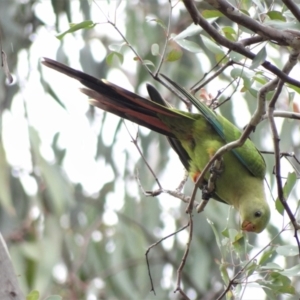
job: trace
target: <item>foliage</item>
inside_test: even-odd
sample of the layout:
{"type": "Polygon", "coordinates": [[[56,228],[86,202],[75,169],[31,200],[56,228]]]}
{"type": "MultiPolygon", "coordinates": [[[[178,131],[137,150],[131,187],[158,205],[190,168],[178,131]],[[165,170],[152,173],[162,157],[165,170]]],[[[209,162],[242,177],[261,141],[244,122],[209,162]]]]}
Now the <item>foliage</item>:
{"type": "MultiPolygon", "coordinates": [[[[275,131],[270,116],[264,115],[251,138],[264,154],[268,167],[266,178],[270,190],[266,190],[272,209],[272,221],[260,236],[239,232],[235,213],[226,205],[210,200],[203,213],[194,213],[192,220],[185,212],[186,203],[164,192],[159,197],[150,197],[142,189],[157,191],[158,184],[136,148],[139,149],[165,191],[176,189],[184,175],[178,159],[170,152],[168,142],[158,134],[134,127],[100,111],[87,107],[74,86],[60,77],[54,78],[40,65],[39,57],[48,56],[100,78],[108,78],[115,83],[143,95],[146,81],[155,85],[174,106],[184,108],[182,102],[155,81],[158,71],[198,94],[211,93],[210,104],[231,121],[241,128],[248,124],[255,111],[263,87],[280,76],[292,53],[298,54],[299,6],[295,4],[296,10],[291,9],[291,1],[235,1],[236,14],[228,15],[227,1],[214,1],[222,4],[219,9],[208,4],[213,1],[128,1],[109,1],[61,0],[20,2],[16,1],[0,1],[2,44],[10,68],[17,78],[15,85],[5,85],[4,73],[0,73],[1,88],[0,193],[0,225],[22,288],[28,299],[183,299],[248,299],[254,295],[255,299],[298,299],[300,267],[297,235],[291,215],[298,216],[299,132],[299,83],[297,65],[290,74],[279,97],[274,89],[268,90],[266,108],[271,109],[274,102],[275,131]],[[202,17],[202,26],[192,23],[193,11],[189,3],[195,4],[202,17]],[[177,274],[182,258],[186,258],[183,269],[177,274]],[[144,256],[148,248],[148,265],[144,256]]],[[[187,181],[183,194],[190,196],[194,187],[187,181]]]]}

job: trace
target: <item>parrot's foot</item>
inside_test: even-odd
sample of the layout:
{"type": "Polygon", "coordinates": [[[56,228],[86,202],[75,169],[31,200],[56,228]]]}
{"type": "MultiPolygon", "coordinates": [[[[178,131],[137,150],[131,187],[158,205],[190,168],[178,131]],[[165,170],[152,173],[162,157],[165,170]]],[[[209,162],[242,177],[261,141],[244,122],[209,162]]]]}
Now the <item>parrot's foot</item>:
{"type": "Polygon", "coordinates": [[[208,185],[204,185],[206,186],[203,186],[202,191],[202,200],[207,201],[211,198],[214,191],[213,189],[211,192],[208,185]]]}
{"type": "Polygon", "coordinates": [[[217,178],[220,177],[220,176],[223,171],[223,167],[222,169],[223,162],[222,158],[216,160],[210,169],[211,176],[210,174],[210,176],[207,185],[204,186],[202,192],[202,199],[208,201],[212,196],[215,191],[217,178]]]}
{"type": "Polygon", "coordinates": [[[215,188],[214,182],[213,184],[210,180],[209,180],[208,184],[204,185],[202,188],[202,202],[196,207],[196,211],[199,213],[203,211],[208,202],[210,198],[212,198],[215,188]]]}
{"type": "Polygon", "coordinates": [[[216,177],[220,177],[220,176],[222,173],[224,169],[223,168],[223,161],[221,160],[216,160],[216,161],[211,167],[209,171],[210,171],[210,173],[216,177]]]}

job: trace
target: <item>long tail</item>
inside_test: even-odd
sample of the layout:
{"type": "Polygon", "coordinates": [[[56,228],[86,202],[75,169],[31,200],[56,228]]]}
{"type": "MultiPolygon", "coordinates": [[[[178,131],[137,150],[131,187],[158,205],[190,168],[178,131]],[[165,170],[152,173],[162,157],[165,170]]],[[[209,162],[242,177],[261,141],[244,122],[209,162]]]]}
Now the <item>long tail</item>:
{"type": "Polygon", "coordinates": [[[75,79],[88,88],[81,88],[82,92],[91,98],[90,103],[95,106],[136,123],[140,125],[170,137],[174,137],[174,135],[168,127],[159,119],[158,115],[174,118],[182,118],[182,115],[163,105],[163,102],[159,99],[158,103],[148,100],[111,83],[105,80],[99,80],[94,77],[80,71],[71,68],[54,60],[45,57],[42,62],[44,65],[75,79]]]}

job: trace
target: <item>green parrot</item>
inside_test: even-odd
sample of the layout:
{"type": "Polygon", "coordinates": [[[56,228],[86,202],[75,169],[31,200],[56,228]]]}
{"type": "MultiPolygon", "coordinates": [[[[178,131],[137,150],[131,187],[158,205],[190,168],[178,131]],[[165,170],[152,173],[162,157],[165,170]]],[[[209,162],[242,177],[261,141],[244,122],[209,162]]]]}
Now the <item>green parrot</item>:
{"type": "MultiPolygon", "coordinates": [[[[105,80],[99,80],[87,74],[45,57],[42,64],[77,80],[85,86],[81,91],[91,98],[90,104],[128,120],[167,136],[173,149],[177,152],[182,163],[189,173],[192,180],[196,182],[203,169],[219,148],[228,143],[237,140],[242,132],[226,119],[213,111],[185,90],[170,81],[173,86],[190,101],[198,109],[200,113],[190,113],[178,110],[168,105],[153,86],[149,85],[147,87],[151,100],[143,98],[105,80]]],[[[241,230],[259,233],[264,230],[270,220],[270,210],[266,200],[263,183],[266,170],[265,162],[261,154],[248,138],[243,146],[227,152],[223,155],[222,169],[215,183],[215,188],[212,197],[217,200],[233,206],[239,212],[241,220],[241,230]]],[[[204,178],[208,180],[209,174],[204,178]]]]}

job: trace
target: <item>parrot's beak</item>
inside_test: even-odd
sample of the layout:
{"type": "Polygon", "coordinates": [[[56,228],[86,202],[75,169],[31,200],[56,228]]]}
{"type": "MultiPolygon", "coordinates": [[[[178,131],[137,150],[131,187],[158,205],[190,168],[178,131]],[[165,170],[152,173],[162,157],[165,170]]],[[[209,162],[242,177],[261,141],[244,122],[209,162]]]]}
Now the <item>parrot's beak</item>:
{"type": "Polygon", "coordinates": [[[255,232],[255,225],[254,225],[249,221],[245,221],[247,220],[243,221],[242,226],[242,230],[249,232],[255,232]]]}

